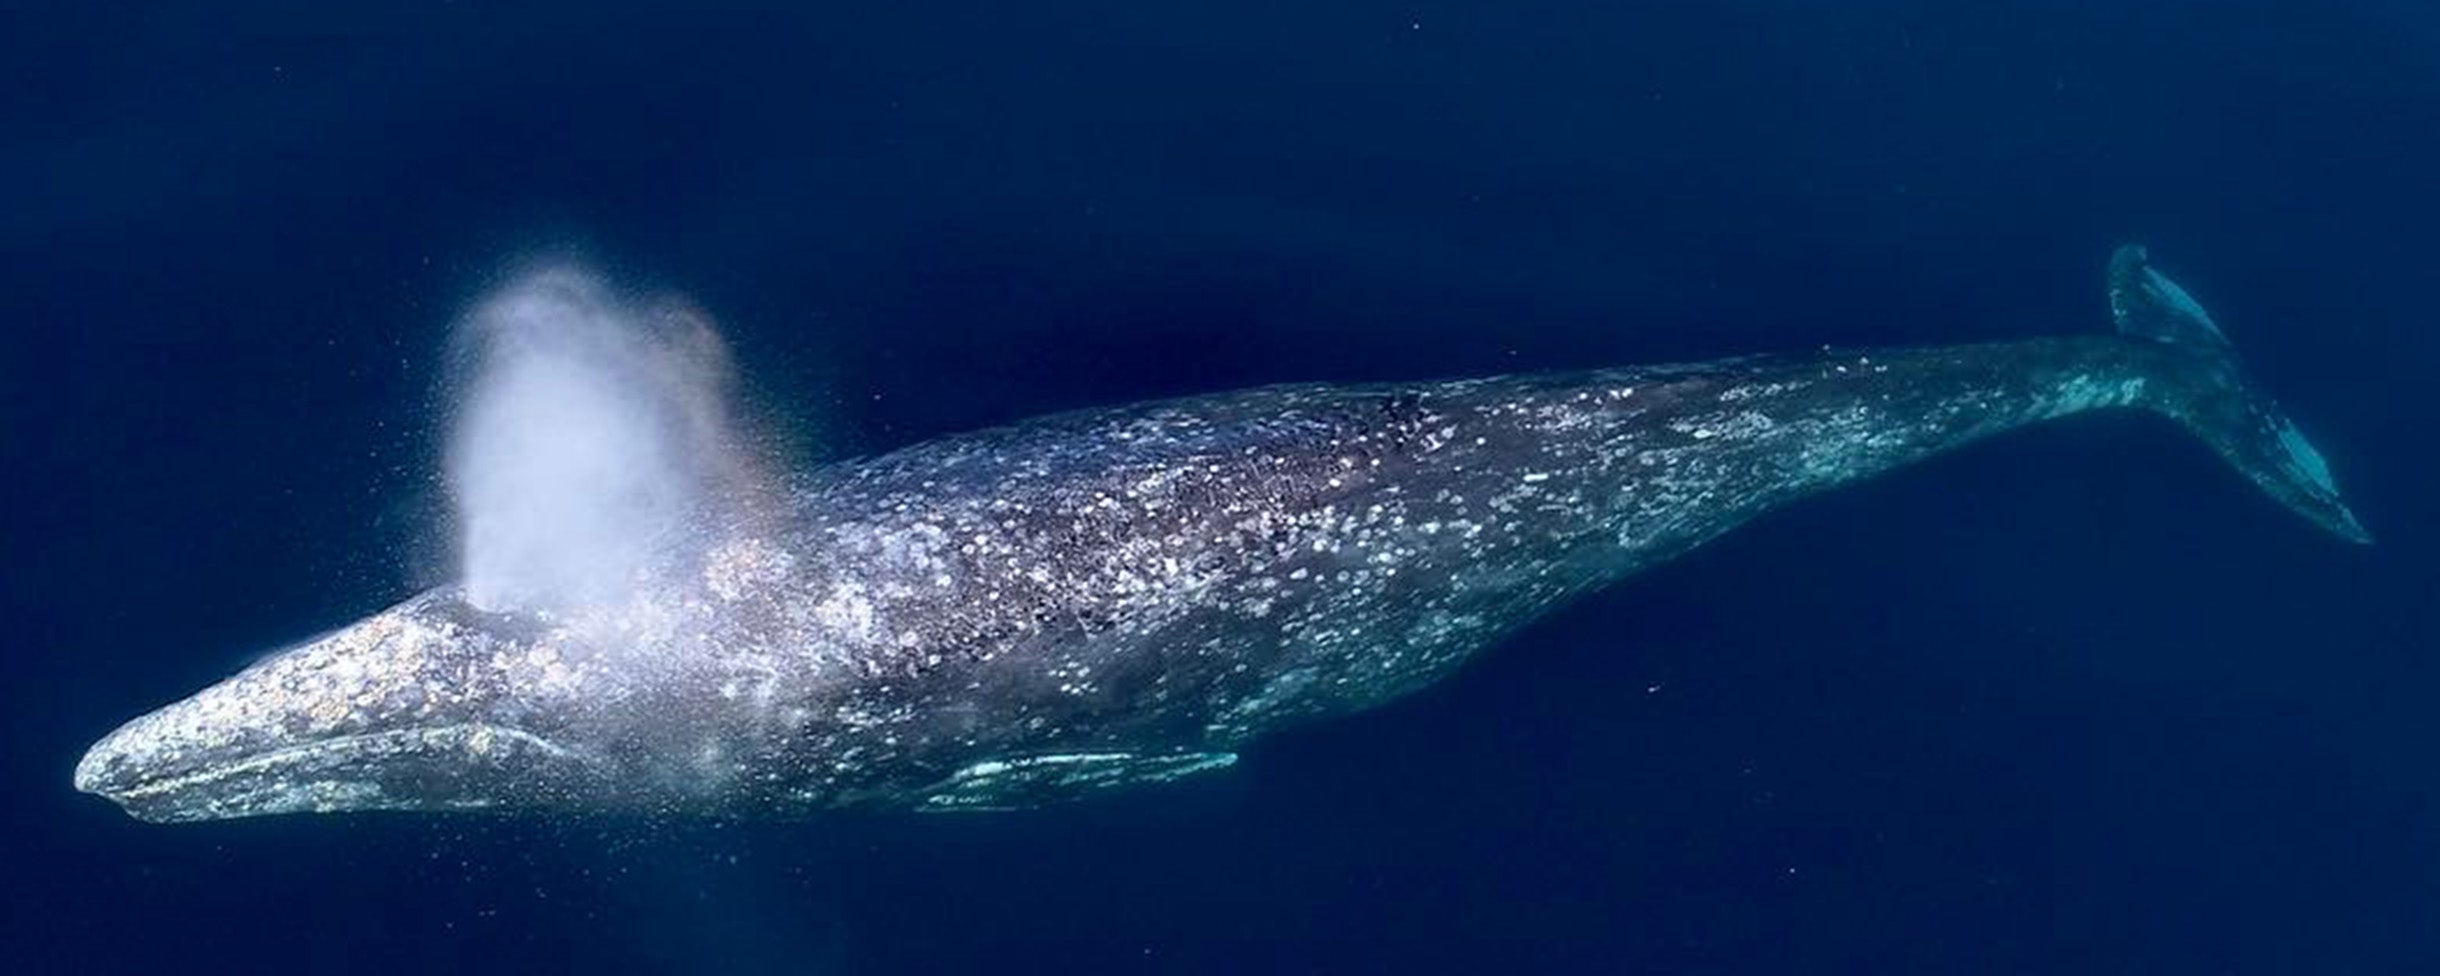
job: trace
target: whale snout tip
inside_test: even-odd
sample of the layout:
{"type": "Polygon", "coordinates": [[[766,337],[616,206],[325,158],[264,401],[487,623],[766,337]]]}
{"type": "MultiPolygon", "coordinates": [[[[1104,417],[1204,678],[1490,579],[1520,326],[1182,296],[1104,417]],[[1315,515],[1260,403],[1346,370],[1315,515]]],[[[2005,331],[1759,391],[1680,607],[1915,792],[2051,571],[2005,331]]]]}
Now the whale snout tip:
{"type": "Polygon", "coordinates": [[[150,736],[145,727],[152,716],[146,716],[121,726],[88,747],[77,762],[72,775],[73,786],[79,792],[99,796],[126,806],[132,793],[136,792],[157,772],[147,760],[144,740],[150,736]]]}
{"type": "Polygon", "coordinates": [[[73,773],[73,785],[78,792],[107,796],[124,785],[128,760],[123,751],[117,748],[114,735],[105,737],[88,748],[77,763],[73,773]]]}
{"type": "Polygon", "coordinates": [[[105,736],[88,747],[77,762],[72,774],[73,788],[79,792],[107,799],[137,819],[158,820],[140,800],[145,786],[156,775],[152,764],[147,762],[138,743],[130,730],[143,723],[140,718],[105,736]]]}

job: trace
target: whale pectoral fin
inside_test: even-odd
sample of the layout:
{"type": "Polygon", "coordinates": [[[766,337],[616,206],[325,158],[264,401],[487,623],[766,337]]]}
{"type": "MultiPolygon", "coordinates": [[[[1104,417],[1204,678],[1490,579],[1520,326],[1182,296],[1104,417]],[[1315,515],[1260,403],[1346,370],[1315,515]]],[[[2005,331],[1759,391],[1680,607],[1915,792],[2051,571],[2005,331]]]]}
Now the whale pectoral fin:
{"type": "Polygon", "coordinates": [[[1119,752],[1046,754],[980,762],[958,770],[929,791],[919,808],[928,811],[987,811],[1020,809],[1073,800],[1121,787],[1169,782],[1209,770],[1228,767],[1236,762],[1236,754],[1224,752],[1145,754],[1119,752]]]}

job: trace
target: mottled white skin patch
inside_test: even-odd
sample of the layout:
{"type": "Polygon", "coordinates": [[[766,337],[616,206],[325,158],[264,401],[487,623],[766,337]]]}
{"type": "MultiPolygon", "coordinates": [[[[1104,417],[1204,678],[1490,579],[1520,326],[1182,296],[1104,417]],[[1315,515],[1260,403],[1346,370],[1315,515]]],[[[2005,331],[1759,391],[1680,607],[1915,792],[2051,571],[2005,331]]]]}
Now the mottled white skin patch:
{"type": "Polygon", "coordinates": [[[88,751],[75,774],[79,789],[105,793],[146,819],[193,820],[268,813],[378,808],[449,809],[543,805],[560,800],[600,771],[592,757],[549,738],[570,731],[566,723],[534,718],[587,714],[613,683],[610,667],[535,620],[482,614],[444,588],[272,657],[209,689],[128,723],[88,751]]]}
{"type": "Polygon", "coordinates": [[[1374,706],[1442,677],[1468,656],[1561,602],[1671,557],[1774,506],[2032,421],[2116,406],[2147,406],[2193,421],[2196,392],[2217,382],[2190,358],[2156,342],[2101,337],[1384,386],[1289,386],[1050,417],[809,472],[787,497],[697,528],[712,544],[618,609],[519,617],[481,614],[442,589],[123,728],[88,756],[79,785],[119,797],[140,815],[175,819],[308,809],[513,807],[620,808],[777,816],[839,806],[998,808],[1219,767],[1245,741],[1283,726],[1374,706]],[[267,754],[289,755],[292,769],[209,779],[267,754]],[[476,737],[512,759],[469,757],[476,737]],[[399,732],[454,729],[432,741],[399,732]]]}

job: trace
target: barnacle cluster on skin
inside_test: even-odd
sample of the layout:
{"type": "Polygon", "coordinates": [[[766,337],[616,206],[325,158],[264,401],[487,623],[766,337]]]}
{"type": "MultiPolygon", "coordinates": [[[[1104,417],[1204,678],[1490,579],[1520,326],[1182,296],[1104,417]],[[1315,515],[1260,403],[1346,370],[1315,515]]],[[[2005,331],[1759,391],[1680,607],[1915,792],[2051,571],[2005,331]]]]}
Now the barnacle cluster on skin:
{"type": "Polygon", "coordinates": [[[171,771],[225,755],[366,729],[377,719],[392,716],[423,716],[444,705],[448,690],[431,682],[431,649],[455,640],[454,626],[393,610],[312,642],[268,658],[227,681],[135,721],[112,736],[110,754],[126,765],[171,771]]]}

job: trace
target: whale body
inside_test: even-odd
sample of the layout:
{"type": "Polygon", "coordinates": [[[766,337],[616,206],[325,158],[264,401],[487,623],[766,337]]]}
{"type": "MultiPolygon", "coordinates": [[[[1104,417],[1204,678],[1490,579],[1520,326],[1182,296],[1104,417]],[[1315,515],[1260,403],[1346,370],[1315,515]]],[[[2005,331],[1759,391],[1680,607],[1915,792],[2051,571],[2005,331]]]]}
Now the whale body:
{"type": "Polygon", "coordinates": [[[1405,384],[1281,386],[1054,416],[817,468],[706,517],[703,546],[634,600],[580,610],[485,607],[447,585],[263,661],[211,688],[128,723],[91,747],[74,781],[144,819],[170,821],[340,810],[589,810],[784,818],[832,808],[994,809],[1030,806],[1227,767],[1245,742],[1281,727],[1363,710],[1429,684],[1539,614],[1681,553],[1769,509],[2020,426],[2097,409],[2132,408],[2164,414],[2202,438],[2275,499],[2341,537],[2368,542],[2318,454],[2272,402],[2252,391],[2230,346],[2192,298],[2127,247],[2110,264],[2115,334],[1405,384]]]}

